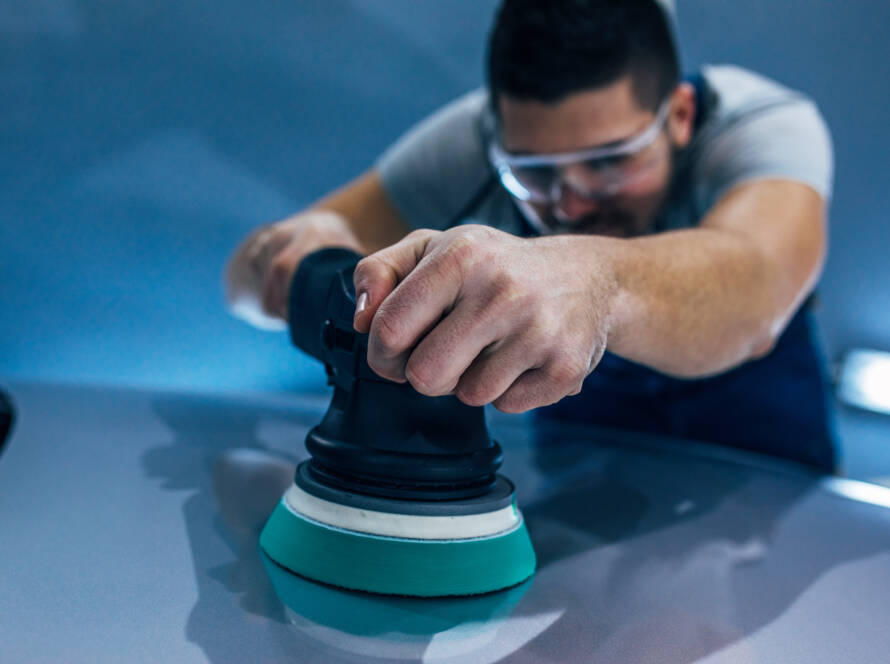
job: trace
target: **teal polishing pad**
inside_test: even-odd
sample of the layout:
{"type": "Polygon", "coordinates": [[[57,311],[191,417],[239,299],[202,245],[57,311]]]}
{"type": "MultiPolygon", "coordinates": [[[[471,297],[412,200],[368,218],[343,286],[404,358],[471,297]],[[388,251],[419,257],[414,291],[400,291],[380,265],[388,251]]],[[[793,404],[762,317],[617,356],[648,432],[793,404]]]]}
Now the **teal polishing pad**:
{"type": "Polygon", "coordinates": [[[290,510],[283,499],[278,504],[261,533],[260,545],[269,557],[278,564],[304,577],[334,586],[380,594],[422,597],[438,597],[482,594],[515,586],[531,576],[535,569],[536,559],[524,521],[520,519],[515,527],[490,535],[460,539],[417,539],[378,535],[332,526],[290,510]]]}

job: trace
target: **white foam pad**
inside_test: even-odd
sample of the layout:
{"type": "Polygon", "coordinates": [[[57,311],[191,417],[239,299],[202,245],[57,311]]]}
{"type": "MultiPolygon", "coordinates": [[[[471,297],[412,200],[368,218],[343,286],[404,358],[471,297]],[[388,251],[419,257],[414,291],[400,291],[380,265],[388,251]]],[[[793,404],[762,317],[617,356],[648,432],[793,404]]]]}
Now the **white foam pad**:
{"type": "Polygon", "coordinates": [[[333,527],[367,534],[405,539],[446,540],[480,538],[508,532],[520,526],[522,522],[522,515],[513,504],[489,513],[449,516],[436,516],[403,514],[375,511],[334,503],[309,494],[296,485],[292,485],[284,494],[282,501],[289,510],[299,516],[333,527]]]}

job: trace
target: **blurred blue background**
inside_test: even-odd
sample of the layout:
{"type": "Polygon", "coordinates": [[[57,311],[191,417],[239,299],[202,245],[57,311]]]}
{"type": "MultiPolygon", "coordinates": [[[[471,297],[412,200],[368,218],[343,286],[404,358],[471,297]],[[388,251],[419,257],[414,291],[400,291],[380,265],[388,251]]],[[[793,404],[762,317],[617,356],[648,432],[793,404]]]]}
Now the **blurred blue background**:
{"type": "MultiPolygon", "coordinates": [[[[292,213],[363,170],[403,130],[447,100],[481,83],[484,45],[494,1],[318,0],[300,2],[29,0],[0,2],[0,376],[222,391],[321,389],[323,369],[292,351],[284,334],[257,331],[225,314],[220,275],[230,250],[254,226],[292,213]]],[[[856,2],[679,0],[680,40],[687,70],[706,62],[730,62],[747,66],[809,93],[818,101],[834,133],[837,168],[829,261],[821,287],[820,320],[831,359],[858,345],[890,350],[888,188],[890,51],[886,38],[890,7],[886,0],[856,2]]],[[[890,427],[886,418],[844,410],[841,426],[848,469],[855,476],[890,476],[890,427]]]]}

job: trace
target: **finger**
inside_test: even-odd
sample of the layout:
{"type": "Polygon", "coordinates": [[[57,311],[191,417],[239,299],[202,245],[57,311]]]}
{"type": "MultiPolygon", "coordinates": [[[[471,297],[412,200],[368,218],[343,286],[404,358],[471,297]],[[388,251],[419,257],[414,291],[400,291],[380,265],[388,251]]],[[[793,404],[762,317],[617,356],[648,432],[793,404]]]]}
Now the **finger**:
{"type": "Polygon", "coordinates": [[[268,314],[288,320],[288,296],[289,288],[296,266],[306,253],[306,247],[301,243],[292,243],[276,254],[269,264],[265,272],[261,298],[262,309],[268,314]]]}
{"type": "Polygon", "coordinates": [[[424,257],[414,270],[392,291],[378,307],[371,324],[368,346],[368,364],[380,375],[391,380],[402,381],[406,379],[406,366],[413,349],[442,321],[442,317],[455,307],[462,284],[460,275],[447,267],[447,255],[430,255],[424,257]]]}
{"type": "Polygon", "coordinates": [[[247,305],[247,309],[255,307],[257,315],[262,316],[261,309],[261,300],[264,281],[264,275],[258,268],[257,256],[261,248],[266,245],[266,239],[271,231],[269,226],[263,226],[252,231],[233,253],[227,263],[225,273],[225,284],[226,298],[229,305],[240,309],[245,307],[245,303],[255,303],[247,305]]]}
{"type": "Polygon", "coordinates": [[[404,370],[406,376],[416,390],[424,395],[437,396],[452,393],[464,373],[479,356],[508,332],[508,321],[505,316],[492,316],[493,307],[490,298],[461,299],[451,312],[438,322],[411,351],[404,370]]]}
{"type": "Polygon", "coordinates": [[[461,376],[454,390],[455,395],[465,404],[473,406],[481,406],[493,402],[503,394],[526,372],[537,368],[536,357],[526,342],[518,338],[510,338],[497,343],[485,349],[461,376]]]}
{"type": "Polygon", "coordinates": [[[278,252],[288,244],[291,235],[272,226],[260,230],[254,239],[245,249],[245,258],[253,273],[258,279],[263,279],[271,261],[278,252]]]}
{"type": "Polygon", "coordinates": [[[353,277],[357,298],[354,326],[356,330],[362,333],[368,333],[377,310],[382,302],[415,267],[423,257],[430,239],[438,232],[429,230],[419,230],[411,233],[397,243],[362,259],[355,268],[353,277]]]}
{"type": "Polygon", "coordinates": [[[499,397],[492,402],[498,410],[509,413],[519,413],[535,408],[555,403],[567,395],[579,392],[587,369],[565,357],[557,357],[538,368],[527,371],[518,377],[514,383],[499,397]]]}
{"type": "Polygon", "coordinates": [[[260,254],[267,244],[273,233],[271,227],[263,227],[252,233],[245,244],[244,255],[247,261],[252,265],[256,265],[260,254]]]}
{"type": "Polygon", "coordinates": [[[228,259],[226,267],[226,281],[229,288],[240,290],[243,282],[260,283],[254,268],[254,263],[257,244],[263,233],[268,232],[268,226],[263,226],[254,230],[241,242],[228,259]]]}

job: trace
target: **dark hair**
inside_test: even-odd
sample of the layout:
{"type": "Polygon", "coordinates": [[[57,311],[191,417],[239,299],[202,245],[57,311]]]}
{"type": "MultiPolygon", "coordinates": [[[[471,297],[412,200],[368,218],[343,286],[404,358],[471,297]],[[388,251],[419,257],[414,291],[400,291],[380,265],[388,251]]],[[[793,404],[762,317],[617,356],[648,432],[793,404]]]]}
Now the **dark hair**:
{"type": "Polygon", "coordinates": [[[488,82],[493,107],[496,111],[498,94],[503,94],[516,99],[556,102],[575,92],[603,87],[629,74],[636,100],[642,107],[655,109],[675,87],[679,79],[679,61],[666,11],[656,0],[504,0],[497,12],[488,45],[488,82]]]}

